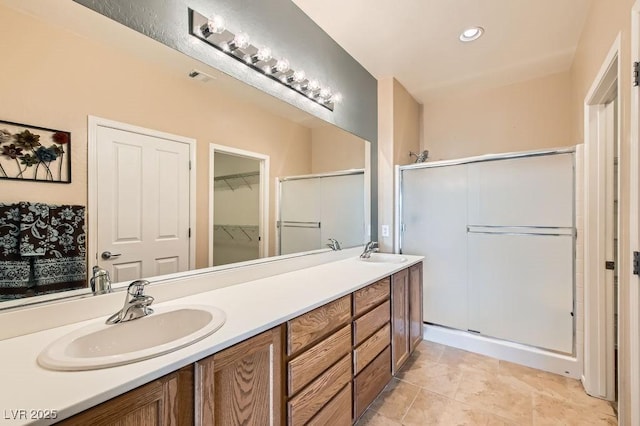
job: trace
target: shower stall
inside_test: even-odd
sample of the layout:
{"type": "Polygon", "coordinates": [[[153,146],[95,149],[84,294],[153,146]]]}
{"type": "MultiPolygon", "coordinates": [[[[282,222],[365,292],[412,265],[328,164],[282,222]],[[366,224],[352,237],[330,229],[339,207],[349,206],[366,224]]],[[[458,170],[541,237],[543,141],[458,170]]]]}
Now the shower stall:
{"type": "Polygon", "coordinates": [[[424,320],[429,324],[470,334],[520,344],[558,354],[576,356],[575,331],[575,148],[483,156],[451,161],[440,161],[397,167],[399,201],[397,243],[401,253],[424,255],[424,320]]]}
{"type": "Polygon", "coordinates": [[[358,169],[331,173],[284,177],[278,179],[277,209],[278,221],[278,237],[277,250],[279,255],[316,250],[325,247],[330,238],[337,239],[343,248],[352,247],[364,244],[366,239],[365,226],[365,193],[364,170],[358,169]]]}

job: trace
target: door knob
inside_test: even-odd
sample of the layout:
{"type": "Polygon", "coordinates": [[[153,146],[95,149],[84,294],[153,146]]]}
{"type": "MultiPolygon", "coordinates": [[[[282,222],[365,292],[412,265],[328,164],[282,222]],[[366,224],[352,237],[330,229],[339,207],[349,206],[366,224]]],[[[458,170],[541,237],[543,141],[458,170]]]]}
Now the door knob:
{"type": "Polygon", "coordinates": [[[121,254],[120,253],[116,254],[114,254],[109,251],[103,251],[101,255],[102,259],[106,260],[110,260],[109,259],[121,256],[121,254]]]}

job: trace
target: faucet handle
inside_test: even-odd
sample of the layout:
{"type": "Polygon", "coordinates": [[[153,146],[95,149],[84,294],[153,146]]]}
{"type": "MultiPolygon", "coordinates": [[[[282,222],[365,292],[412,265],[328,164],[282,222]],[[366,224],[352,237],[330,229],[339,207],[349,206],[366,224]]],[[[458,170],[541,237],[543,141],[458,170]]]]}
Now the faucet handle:
{"type": "Polygon", "coordinates": [[[326,245],[334,251],[341,250],[341,248],[340,244],[337,240],[333,238],[329,238],[328,241],[330,242],[326,245]]]}
{"type": "Polygon", "coordinates": [[[144,296],[144,287],[149,284],[150,284],[150,282],[146,280],[137,280],[133,282],[128,286],[128,292],[131,296],[138,297],[144,296]]]}
{"type": "Polygon", "coordinates": [[[92,269],[92,276],[89,281],[93,293],[97,295],[111,292],[111,281],[109,272],[98,265],[94,265],[92,269]]]}
{"type": "Polygon", "coordinates": [[[370,250],[377,249],[378,247],[378,242],[376,241],[370,241],[366,243],[365,248],[366,250],[370,250]]]}

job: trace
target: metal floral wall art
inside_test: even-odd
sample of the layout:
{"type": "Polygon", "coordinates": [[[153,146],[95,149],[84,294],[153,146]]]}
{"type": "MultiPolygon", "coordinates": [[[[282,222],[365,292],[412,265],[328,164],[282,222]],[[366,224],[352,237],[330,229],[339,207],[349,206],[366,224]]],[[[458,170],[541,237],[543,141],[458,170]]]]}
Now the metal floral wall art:
{"type": "Polygon", "coordinates": [[[70,152],[71,132],[56,130],[10,122],[0,121],[0,179],[7,179],[33,181],[42,181],[58,183],[71,183],[70,152]]]}

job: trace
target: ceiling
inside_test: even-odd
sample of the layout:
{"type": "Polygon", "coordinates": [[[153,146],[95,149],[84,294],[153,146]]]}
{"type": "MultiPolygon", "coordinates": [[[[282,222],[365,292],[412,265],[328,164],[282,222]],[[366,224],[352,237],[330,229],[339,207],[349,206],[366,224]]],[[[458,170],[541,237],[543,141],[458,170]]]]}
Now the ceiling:
{"type": "Polygon", "coordinates": [[[377,78],[394,77],[421,103],[467,89],[483,89],[517,82],[569,70],[592,0],[349,0],[292,0],[352,56],[377,78]],[[463,43],[458,40],[459,33],[471,26],[482,26],[485,30],[484,36],[472,43],[463,43]]]}

